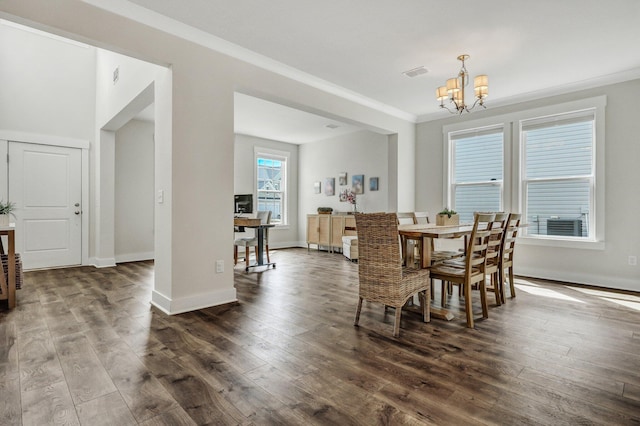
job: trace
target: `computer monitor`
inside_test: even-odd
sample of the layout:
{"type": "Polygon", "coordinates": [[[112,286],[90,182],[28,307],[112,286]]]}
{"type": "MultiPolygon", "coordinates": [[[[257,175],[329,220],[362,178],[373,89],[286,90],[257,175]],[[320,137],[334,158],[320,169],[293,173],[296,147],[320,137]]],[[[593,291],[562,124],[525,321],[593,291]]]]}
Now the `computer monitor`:
{"type": "Polygon", "coordinates": [[[234,196],[234,214],[253,213],[253,194],[240,194],[234,196]]]}

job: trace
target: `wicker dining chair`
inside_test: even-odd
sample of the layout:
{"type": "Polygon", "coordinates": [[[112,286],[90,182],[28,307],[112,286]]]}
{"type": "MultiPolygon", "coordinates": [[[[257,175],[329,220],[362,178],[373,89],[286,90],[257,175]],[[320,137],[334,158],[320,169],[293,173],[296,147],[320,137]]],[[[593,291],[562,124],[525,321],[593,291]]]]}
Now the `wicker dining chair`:
{"type": "Polygon", "coordinates": [[[358,327],[363,300],[380,303],[387,307],[395,307],[395,318],[393,335],[398,337],[402,308],[415,293],[419,295],[424,323],[430,321],[430,292],[429,269],[403,268],[398,235],[397,217],[395,213],[377,213],[367,214],[355,213],[359,250],[359,260],[358,264],[359,282],[359,298],[354,325],[358,327]]]}

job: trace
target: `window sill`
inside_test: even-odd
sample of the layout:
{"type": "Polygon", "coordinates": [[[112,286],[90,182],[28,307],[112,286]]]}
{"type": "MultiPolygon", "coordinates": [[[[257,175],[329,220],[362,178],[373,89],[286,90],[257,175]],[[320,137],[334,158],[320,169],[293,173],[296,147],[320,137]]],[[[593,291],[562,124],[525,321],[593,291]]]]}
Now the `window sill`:
{"type": "Polygon", "coordinates": [[[527,245],[551,247],[596,250],[605,250],[605,242],[603,241],[590,240],[566,239],[522,236],[518,236],[517,240],[519,244],[527,245]]]}

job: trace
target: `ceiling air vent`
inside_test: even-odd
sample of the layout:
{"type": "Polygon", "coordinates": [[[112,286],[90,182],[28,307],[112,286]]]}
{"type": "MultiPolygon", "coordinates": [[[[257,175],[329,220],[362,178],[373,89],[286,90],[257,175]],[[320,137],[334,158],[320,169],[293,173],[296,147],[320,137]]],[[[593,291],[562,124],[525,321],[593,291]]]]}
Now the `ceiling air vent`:
{"type": "Polygon", "coordinates": [[[415,77],[424,74],[428,73],[428,70],[422,66],[421,66],[416,68],[403,72],[403,74],[409,77],[415,77]]]}

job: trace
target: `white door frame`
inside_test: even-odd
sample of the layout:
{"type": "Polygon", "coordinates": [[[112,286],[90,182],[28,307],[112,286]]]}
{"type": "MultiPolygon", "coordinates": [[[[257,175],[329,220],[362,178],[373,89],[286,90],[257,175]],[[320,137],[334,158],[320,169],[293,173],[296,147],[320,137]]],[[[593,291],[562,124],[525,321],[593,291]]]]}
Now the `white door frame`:
{"type": "Polygon", "coordinates": [[[89,155],[90,141],[50,135],[45,135],[23,132],[11,131],[0,129],[0,153],[2,156],[0,163],[0,176],[5,176],[5,185],[0,187],[0,199],[6,199],[8,192],[8,170],[7,163],[5,159],[8,154],[8,142],[19,142],[81,149],[81,164],[82,170],[81,174],[82,216],[82,239],[81,241],[82,265],[89,265],[89,216],[91,212],[89,210],[89,155]]]}

